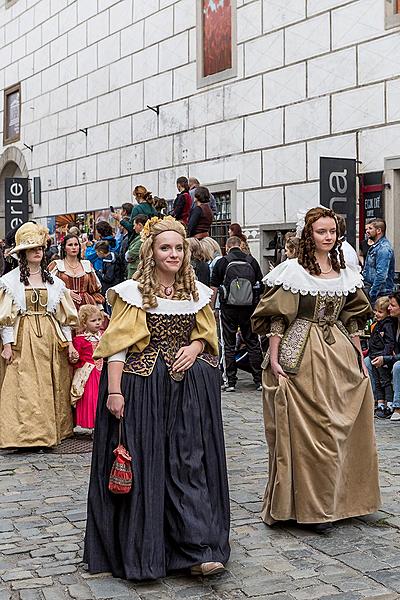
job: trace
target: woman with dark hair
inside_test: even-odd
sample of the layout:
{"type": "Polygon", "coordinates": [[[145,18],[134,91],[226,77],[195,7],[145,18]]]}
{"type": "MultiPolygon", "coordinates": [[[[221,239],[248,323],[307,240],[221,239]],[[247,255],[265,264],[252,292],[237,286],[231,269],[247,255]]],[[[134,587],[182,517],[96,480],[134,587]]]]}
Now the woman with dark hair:
{"type": "Polygon", "coordinates": [[[183,176],[177,178],[176,184],[178,192],[173,205],[172,216],[186,226],[188,225],[189,218],[192,205],[192,200],[189,191],[189,183],[187,178],[183,176]]]}
{"type": "Polygon", "coordinates": [[[19,267],[0,278],[0,330],[2,342],[2,368],[4,377],[0,385],[0,448],[53,446],[72,434],[72,414],[70,402],[70,383],[68,358],[74,362],[78,357],[72,343],[71,326],[76,326],[78,318],[69,292],[61,280],[53,277],[47,269],[44,254],[48,229],[33,223],[26,223],[16,232],[16,244],[11,253],[18,256],[19,267]]]}
{"type": "Polygon", "coordinates": [[[359,270],[345,265],[338,235],[338,222],[332,210],[318,207],[307,211],[303,228],[299,223],[300,239],[298,257],[281,263],[264,278],[266,290],[252,317],[254,332],[269,336],[270,346],[263,364],[264,417],[269,453],[269,480],[264,499],[263,520],[270,525],[278,521],[292,520],[312,526],[318,533],[328,531],[334,521],[375,512],[380,505],[377,458],[373,420],[374,399],[361,349],[359,335],[371,313],[370,304],[362,289],[363,283],[359,270]]]}
{"type": "Polygon", "coordinates": [[[232,223],[229,227],[229,237],[237,237],[241,240],[241,244],[240,249],[243,252],[247,254],[251,254],[248,244],[246,235],[243,234],[240,224],[236,223],[232,223]]]}
{"type": "Polygon", "coordinates": [[[69,290],[76,309],[79,310],[80,306],[87,304],[103,306],[104,298],[101,293],[101,284],[90,261],[81,259],[81,246],[79,238],[72,234],[67,234],[61,243],[60,250],[60,259],[51,262],[48,268],[51,273],[61,279],[69,290]]]}
{"type": "MultiPolygon", "coordinates": [[[[392,369],[393,401],[391,408],[393,412],[390,417],[390,421],[396,422],[400,422],[400,291],[389,295],[389,304],[388,311],[389,315],[397,321],[396,334],[396,341],[393,355],[384,355],[373,358],[370,362],[371,365],[377,369],[386,366],[392,369]]],[[[373,371],[371,368],[370,373],[372,383],[374,383],[374,378],[373,371]]],[[[368,366],[369,357],[366,361],[368,366]]]]}
{"type": "Polygon", "coordinates": [[[202,239],[208,237],[213,220],[213,213],[210,206],[210,194],[208,188],[199,186],[195,191],[195,206],[191,211],[188,226],[188,236],[197,238],[198,239],[202,239]]]}

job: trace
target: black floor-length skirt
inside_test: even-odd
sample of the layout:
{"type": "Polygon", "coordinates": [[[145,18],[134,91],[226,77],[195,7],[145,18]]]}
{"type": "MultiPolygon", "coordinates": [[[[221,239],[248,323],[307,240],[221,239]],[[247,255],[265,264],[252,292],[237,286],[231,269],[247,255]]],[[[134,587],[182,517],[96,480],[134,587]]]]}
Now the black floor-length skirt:
{"type": "Polygon", "coordinates": [[[226,563],[229,557],[229,500],[220,398],[219,371],[202,360],[197,360],[181,382],[172,381],[163,359],[159,357],[151,376],[147,377],[124,373],[122,377],[122,390],[125,397],[124,422],[126,444],[131,455],[134,474],[133,491],[128,495],[115,496],[108,491],[108,480],[114,457],[112,453],[118,442],[118,420],[106,409],[107,387],[106,365],[103,370],[100,386],[88,500],[88,510],[84,557],[91,573],[112,572],[114,576],[134,580],[156,579],[165,576],[169,571],[187,568],[204,562],[215,561],[226,563]]]}

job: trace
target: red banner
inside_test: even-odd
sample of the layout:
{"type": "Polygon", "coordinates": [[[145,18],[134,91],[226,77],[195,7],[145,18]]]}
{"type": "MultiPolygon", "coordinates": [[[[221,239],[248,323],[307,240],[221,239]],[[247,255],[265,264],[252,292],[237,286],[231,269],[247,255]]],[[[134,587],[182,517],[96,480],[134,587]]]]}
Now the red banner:
{"type": "Polygon", "coordinates": [[[231,0],[203,0],[203,76],[206,77],[223,71],[232,68],[232,11],[231,0]]]}

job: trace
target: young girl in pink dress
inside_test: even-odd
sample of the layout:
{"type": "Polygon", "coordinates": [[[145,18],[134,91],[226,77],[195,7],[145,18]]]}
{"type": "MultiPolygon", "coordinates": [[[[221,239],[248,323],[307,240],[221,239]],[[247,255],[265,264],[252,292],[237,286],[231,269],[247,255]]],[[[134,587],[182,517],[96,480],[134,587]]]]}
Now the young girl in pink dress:
{"type": "Polygon", "coordinates": [[[72,343],[79,354],[79,359],[74,365],[74,375],[71,388],[71,404],[76,407],[76,413],[75,417],[76,425],[76,432],[83,432],[82,429],[87,430],[94,430],[99,384],[102,367],[102,359],[94,359],[93,354],[101,338],[101,331],[103,323],[103,317],[99,308],[93,305],[83,305],[79,310],[79,322],[81,333],[75,336],[72,343]]]}

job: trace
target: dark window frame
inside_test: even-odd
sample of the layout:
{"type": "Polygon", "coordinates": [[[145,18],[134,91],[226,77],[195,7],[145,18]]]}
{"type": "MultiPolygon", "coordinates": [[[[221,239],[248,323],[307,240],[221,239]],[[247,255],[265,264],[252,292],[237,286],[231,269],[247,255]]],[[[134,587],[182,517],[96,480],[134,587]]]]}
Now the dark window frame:
{"type": "Polygon", "coordinates": [[[385,0],[385,29],[389,29],[397,27],[400,27],[400,15],[399,4],[398,0],[385,0]]]}
{"type": "Polygon", "coordinates": [[[21,130],[21,85],[22,84],[18,83],[8,87],[4,91],[4,98],[3,121],[3,145],[7,145],[16,142],[20,140],[21,130]],[[11,137],[8,136],[8,124],[9,120],[8,107],[8,97],[18,91],[19,97],[19,133],[11,137]]]}

